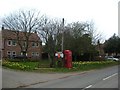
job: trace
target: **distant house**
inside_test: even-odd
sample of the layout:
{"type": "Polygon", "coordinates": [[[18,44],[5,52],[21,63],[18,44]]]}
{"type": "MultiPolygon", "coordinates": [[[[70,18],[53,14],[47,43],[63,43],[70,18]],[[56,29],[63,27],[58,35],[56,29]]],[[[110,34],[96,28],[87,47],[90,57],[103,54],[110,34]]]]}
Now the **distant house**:
{"type": "Polygon", "coordinates": [[[104,57],[105,55],[104,48],[104,44],[102,44],[98,41],[97,45],[96,46],[96,50],[98,51],[99,55],[99,56],[104,57]]]}
{"type": "MultiPolygon", "coordinates": [[[[22,56],[23,54],[21,51],[20,45],[17,43],[17,37],[15,31],[10,30],[2,28],[2,58],[14,58],[22,56]]],[[[28,50],[26,54],[27,58],[36,59],[40,59],[41,57],[42,48],[41,41],[36,32],[35,33],[31,33],[29,40],[29,46],[28,50]]],[[[19,32],[19,36],[22,43],[22,47],[26,46],[25,45],[25,39],[24,39],[25,37],[23,33],[24,32],[19,32]]]]}

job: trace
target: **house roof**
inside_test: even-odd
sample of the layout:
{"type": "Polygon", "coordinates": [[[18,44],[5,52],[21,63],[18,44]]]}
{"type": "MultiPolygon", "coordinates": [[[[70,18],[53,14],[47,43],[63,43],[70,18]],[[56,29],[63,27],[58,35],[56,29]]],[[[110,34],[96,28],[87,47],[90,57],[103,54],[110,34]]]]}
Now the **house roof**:
{"type": "MultiPolygon", "coordinates": [[[[2,38],[7,39],[17,39],[17,35],[15,31],[6,29],[3,29],[2,32],[2,38]]],[[[30,38],[29,36],[29,41],[41,41],[38,35],[36,34],[38,33],[31,33],[30,38]]],[[[25,37],[24,32],[20,31],[18,35],[20,39],[21,40],[25,40],[25,37]]],[[[27,32],[26,34],[28,34],[27,32]]]]}

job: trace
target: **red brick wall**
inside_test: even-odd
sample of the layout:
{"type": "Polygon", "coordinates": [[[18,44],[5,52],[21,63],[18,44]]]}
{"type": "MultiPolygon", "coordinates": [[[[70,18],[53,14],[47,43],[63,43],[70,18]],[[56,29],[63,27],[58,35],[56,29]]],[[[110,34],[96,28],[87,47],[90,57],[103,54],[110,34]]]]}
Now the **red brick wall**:
{"type": "MultiPolygon", "coordinates": [[[[10,51],[15,51],[16,52],[16,56],[21,55],[21,49],[19,45],[18,44],[15,46],[8,46],[8,40],[11,40],[16,39],[15,35],[14,34],[16,33],[14,33],[9,30],[5,30],[5,32],[3,29],[2,36],[3,36],[2,39],[2,47],[3,45],[2,50],[2,54],[3,58],[8,58],[7,52],[10,51]]],[[[35,33],[33,33],[30,38],[28,52],[27,53],[27,57],[30,58],[40,59],[41,57],[42,46],[41,46],[39,42],[40,42],[40,40],[37,34],[35,33]],[[32,52],[38,52],[39,53],[39,57],[32,57],[32,52]],[[39,46],[37,47],[32,47],[32,43],[34,42],[38,42],[39,44],[39,46]]]]}
{"type": "MultiPolygon", "coordinates": [[[[8,46],[8,40],[4,40],[3,43],[4,43],[3,46],[4,44],[3,53],[3,57],[6,58],[8,57],[7,52],[10,51],[15,51],[17,56],[20,55],[21,55],[21,49],[19,45],[18,44],[15,46],[8,46]]],[[[30,45],[28,49],[27,56],[29,58],[41,58],[41,46],[40,43],[38,47],[32,47],[32,42],[30,42],[30,45]],[[32,57],[32,52],[38,52],[39,53],[39,57],[32,57]]]]}
{"type": "Polygon", "coordinates": [[[3,46],[4,44],[3,53],[3,57],[7,58],[8,56],[7,55],[7,51],[15,51],[16,53],[16,55],[20,55],[20,53],[21,49],[20,49],[19,45],[13,46],[8,46],[7,41],[8,43],[8,40],[4,40],[3,43],[4,43],[3,46]]]}

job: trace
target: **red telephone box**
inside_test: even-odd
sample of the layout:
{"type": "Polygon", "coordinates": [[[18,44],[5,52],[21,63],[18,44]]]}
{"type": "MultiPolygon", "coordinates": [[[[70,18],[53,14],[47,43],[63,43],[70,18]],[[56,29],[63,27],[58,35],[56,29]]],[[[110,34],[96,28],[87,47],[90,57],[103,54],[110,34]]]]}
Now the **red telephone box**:
{"type": "Polygon", "coordinates": [[[64,66],[67,68],[72,68],[72,52],[69,50],[64,50],[64,62],[65,60],[64,66]]]}

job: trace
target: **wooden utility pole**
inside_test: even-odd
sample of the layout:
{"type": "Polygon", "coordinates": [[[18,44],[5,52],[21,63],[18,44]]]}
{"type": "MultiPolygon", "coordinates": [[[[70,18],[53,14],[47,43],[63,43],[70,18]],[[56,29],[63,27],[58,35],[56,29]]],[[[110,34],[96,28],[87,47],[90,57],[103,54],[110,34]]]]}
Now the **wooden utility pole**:
{"type": "Polygon", "coordinates": [[[62,42],[61,47],[61,51],[63,51],[64,47],[64,17],[62,20],[62,42]]]}

